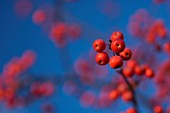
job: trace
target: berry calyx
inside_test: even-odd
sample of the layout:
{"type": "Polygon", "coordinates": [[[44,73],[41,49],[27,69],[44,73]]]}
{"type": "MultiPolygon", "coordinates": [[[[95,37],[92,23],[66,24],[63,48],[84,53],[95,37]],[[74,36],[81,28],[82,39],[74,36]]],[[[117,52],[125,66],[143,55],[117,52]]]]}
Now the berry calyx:
{"type": "Polygon", "coordinates": [[[109,63],[109,57],[107,53],[103,52],[99,53],[96,55],[96,62],[100,65],[107,65],[105,64],[109,63]]]}
{"type": "Polygon", "coordinates": [[[112,57],[111,57],[109,62],[110,66],[111,67],[115,69],[119,68],[123,65],[123,61],[121,57],[119,56],[114,56],[112,57]]]}
{"type": "Polygon", "coordinates": [[[111,46],[112,51],[116,53],[120,53],[120,52],[124,51],[125,47],[125,44],[123,40],[121,39],[116,40],[112,41],[111,46]]]}
{"type": "Polygon", "coordinates": [[[120,53],[120,57],[121,56],[123,60],[129,60],[131,58],[132,54],[131,50],[127,48],[125,48],[123,52],[120,53]]]}
{"type": "Polygon", "coordinates": [[[93,46],[93,47],[96,52],[103,52],[105,50],[106,46],[105,42],[101,39],[98,39],[94,41],[93,46]]]}

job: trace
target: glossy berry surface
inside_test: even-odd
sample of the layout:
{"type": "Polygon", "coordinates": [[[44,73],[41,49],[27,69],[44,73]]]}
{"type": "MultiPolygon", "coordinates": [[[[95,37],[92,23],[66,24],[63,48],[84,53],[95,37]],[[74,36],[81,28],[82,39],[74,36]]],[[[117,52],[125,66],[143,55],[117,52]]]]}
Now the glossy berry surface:
{"type": "Polygon", "coordinates": [[[119,68],[123,65],[123,61],[121,57],[119,56],[114,56],[112,57],[111,57],[109,62],[110,66],[111,67],[115,69],[119,68]]]}
{"type": "Polygon", "coordinates": [[[98,39],[94,41],[93,46],[94,50],[97,52],[103,52],[106,47],[106,44],[105,43],[102,39],[98,39]]]}
{"type": "Polygon", "coordinates": [[[106,65],[109,61],[109,57],[107,53],[103,52],[99,53],[96,55],[96,62],[100,65],[106,65]]]}
{"type": "Polygon", "coordinates": [[[111,40],[113,41],[119,39],[120,39],[124,40],[124,36],[122,32],[116,31],[117,32],[113,32],[111,36],[111,40]]]}
{"type": "Polygon", "coordinates": [[[120,53],[120,52],[124,51],[125,47],[125,44],[123,40],[121,39],[116,40],[112,41],[111,46],[112,51],[116,53],[120,53]]]}
{"type": "Polygon", "coordinates": [[[121,56],[123,60],[129,60],[131,58],[132,54],[131,50],[127,48],[125,48],[123,52],[120,53],[120,57],[121,56]]]}

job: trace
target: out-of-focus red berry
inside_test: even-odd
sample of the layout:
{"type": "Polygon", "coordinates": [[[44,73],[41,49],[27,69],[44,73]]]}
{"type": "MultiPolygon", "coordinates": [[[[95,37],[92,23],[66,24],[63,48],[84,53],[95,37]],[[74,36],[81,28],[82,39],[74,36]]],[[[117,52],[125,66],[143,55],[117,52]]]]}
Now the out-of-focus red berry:
{"type": "Polygon", "coordinates": [[[113,41],[119,39],[120,39],[124,40],[124,36],[122,32],[116,31],[117,32],[113,32],[111,36],[111,40],[113,41]]]}
{"type": "Polygon", "coordinates": [[[133,68],[135,68],[137,64],[138,63],[134,60],[130,60],[126,63],[126,67],[133,68]]]}
{"type": "Polygon", "coordinates": [[[115,100],[119,97],[119,91],[117,90],[112,90],[109,94],[109,96],[110,100],[114,101],[115,100]]]}
{"type": "Polygon", "coordinates": [[[160,105],[154,107],[154,113],[163,113],[163,109],[162,106],[158,106],[160,105]]]}
{"type": "Polygon", "coordinates": [[[120,57],[121,56],[123,60],[129,60],[131,58],[132,54],[131,50],[127,48],[125,48],[123,52],[120,53],[120,57]]]}
{"type": "Polygon", "coordinates": [[[121,57],[119,56],[112,56],[110,59],[109,63],[111,68],[112,68],[116,69],[121,67],[123,65],[123,61],[121,57]]]}
{"type": "Polygon", "coordinates": [[[145,69],[143,65],[139,65],[135,67],[135,74],[138,75],[143,75],[145,73],[145,69]]]}
{"type": "Polygon", "coordinates": [[[86,108],[94,105],[96,98],[94,94],[92,93],[94,92],[87,91],[83,93],[80,98],[80,102],[82,106],[86,108]]]}
{"type": "Polygon", "coordinates": [[[165,44],[164,42],[163,49],[166,53],[170,54],[170,42],[166,42],[165,44]]]}
{"type": "Polygon", "coordinates": [[[153,70],[149,68],[146,68],[145,73],[145,75],[149,78],[153,78],[154,76],[155,75],[153,70]]]}
{"type": "Polygon", "coordinates": [[[100,65],[107,65],[105,64],[109,63],[109,57],[107,53],[103,52],[102,53],[98,53],[96,56],[96,62],[100,65]]]}
{"type": "Polygon", "coordinates": [[[44,11],[42,10],[39,10],[35,11],[32,18],[34,23],[36,24],[40,24],[44,23],[45,19],[46,19],[46,15],[44,11]]]}
{"type": "Polygon", "coordinates": [[[122,93],[128,89],[126,84],[120,83],[117,88],[117,90],[120,92],[118,93],[122,93]]]}
{"type": "Polygon", "coordinates": [[[114,51],[112,52],[119,53],[121,52],[124,51],[125,47],[125,44],[123,40],[121,39],[116,40],[112,41],[111,45],[111,49],[114,51]]]}
{"type": "Polygon", "coordinates": [[[134,108],[130,108],[126,110],[126,113],[137,113],[137,110],[134,108]]]}
{"type": "Polygon", "coordinates": [[[98,39],[94,41],[93,46],[93,47],[96,52],[103,52],[105,50],[106,46],[105,41],[102,40],[102,39],[98,39]]]}
{"type": "Polygon", "coordinates": [[[122,96],[122,100],[126,102],[129,102],[133,100],[133,95],[131,91],[126,91],[124,92],[123,92],[122,96]]]}
{"type": "Polygon", "coordinates": [[[133,68],[125,67],[122,71],[125,76],[128,77],[132,77],[134,74],[134,69],[133,68]]]}

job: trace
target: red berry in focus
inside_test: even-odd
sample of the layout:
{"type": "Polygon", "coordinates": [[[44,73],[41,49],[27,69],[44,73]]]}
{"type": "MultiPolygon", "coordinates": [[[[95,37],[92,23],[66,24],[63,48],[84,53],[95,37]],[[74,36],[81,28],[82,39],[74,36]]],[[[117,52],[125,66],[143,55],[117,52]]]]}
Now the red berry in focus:
{"type": "Polygon", "coordinates": [[[155,106],[154,109],[154,113],[163,113],[163,108],[160,106],[155,106]]]}
{"type": "Polygon", "coordinates": [[[163,50],[167,53],[170,53],[170,42],[166,42],[163,46],[163,50]]]}
{"type": "Polygon", "coordinates": [[[154,76],[154,71],[152,69],[148,68],[145,70],[145,75],[149,78],[153,78],[154,76]]]}
{"type": "Polygon", "coordinates": [[[111,67],[115,69],[119,68],[123,65],[123,61],[120,56],[115,56],[111,57],[109,62],[110,66],[111,67]]]}
{"type": "Polygon", "coordinates": [[[121,56],[123,60],[129,60],[131,58],[132,54],[131,50],[127,48],[125,48],[123,52],[120,53],[120,57],[121,56]]]}
{"type": "Polygon", "coordinates": [[[134,69],[133,68],[129,68],[127,67],[122,70],[124,75],[127,77],[132,77],[134,73],[134,69]]]}
{"type": "Polygon", "coordinates": [[[112,48],[113,52],[119,53],[123,51],[124,51],[125,47],[125,44],[123,40],[121,39],[116,40],[112,41],[111,46],[111,50],[112,48]]]}
{"type": "Polygon", "coordinates": [[[129,102],[133,100],[133,95],[131,91],[127,91],[123,92],[122,96],[122,100],[126,101],[124,102],[129,102]]]}
{"type": "Polygon", "coordinates": [[[124,37],[124,36],[122,32],[121,32],[115,31],[117,32],[113,32],[111,36],[111,40],[113,41],[118,39],[122,39],[123,41],[124,37]]]}
{"type": "Polygon", "coordinates": [[[96,56],[96,62],[100,65],[107,65],[105,64],[109,63],[109,57],[107,53],[103,52],[102,53],[98,53],[96,56]]]}
{"type": "Polygon", "coordinates": [[[135,74],[138,75],[143,75],[145,72],[145,70],[144,66],[140,65],[139,65],[135,67],[135,74]]]}
{"type": "Polygon", "coordinates": [[[137,110],[134,108],[131,108],[127,109],[126,113],[137,113],[137,110]]]}
{"type": "Polygon", "coordinates": [[[98,39],[94,41],[93,46],[94,50],[97,52],[103,52],[106,47],[106,44],[105,43],[102,39],[98,39]]]}

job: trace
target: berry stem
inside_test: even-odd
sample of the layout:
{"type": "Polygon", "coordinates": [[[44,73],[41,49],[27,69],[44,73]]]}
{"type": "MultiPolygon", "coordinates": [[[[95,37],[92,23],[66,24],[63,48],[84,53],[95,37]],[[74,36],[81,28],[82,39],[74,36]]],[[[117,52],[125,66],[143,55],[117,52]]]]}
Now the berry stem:
{"type": "MultiPolygon", "coordinates": [[[[138,111],[138,105],[137,104],[136,95],[133,87],[129,81],[126,77],[126,75],[125,77],[122,71],[122,69],[116,71],[122,76],[122,77],[126,83],[129,88],[129,89],[132,93],[133,94],[133,98],[132,103],[135,109],[138,111]]],[[[139,113],[140,112],[138,112],[138,113],[139,113]]]]}

